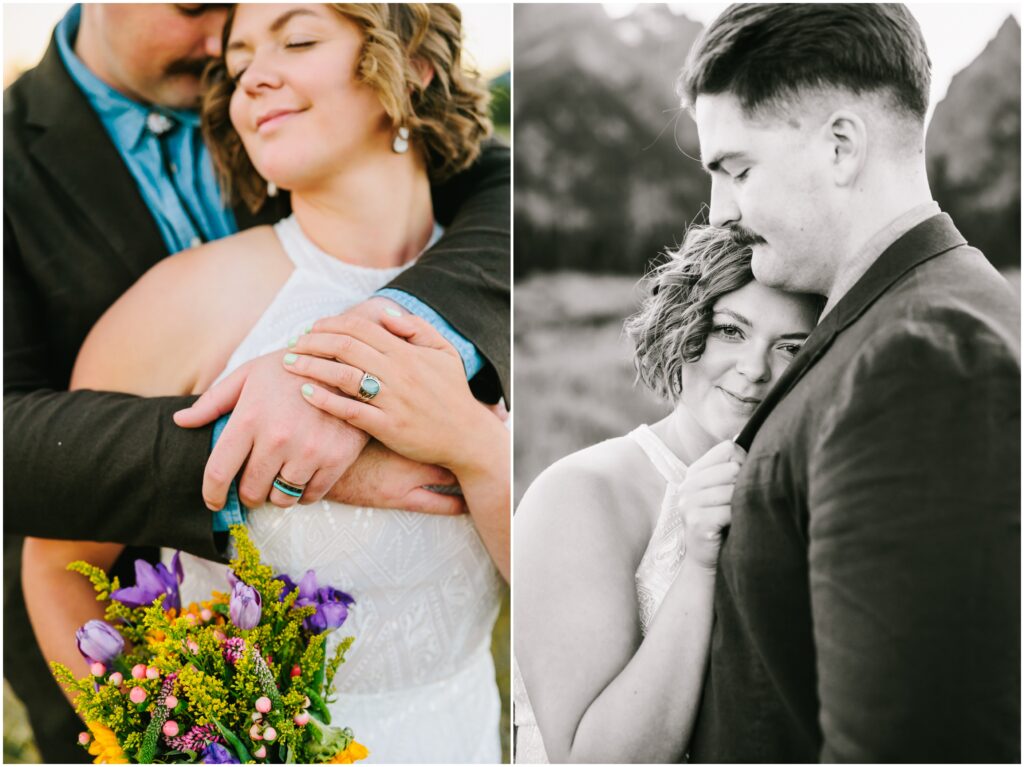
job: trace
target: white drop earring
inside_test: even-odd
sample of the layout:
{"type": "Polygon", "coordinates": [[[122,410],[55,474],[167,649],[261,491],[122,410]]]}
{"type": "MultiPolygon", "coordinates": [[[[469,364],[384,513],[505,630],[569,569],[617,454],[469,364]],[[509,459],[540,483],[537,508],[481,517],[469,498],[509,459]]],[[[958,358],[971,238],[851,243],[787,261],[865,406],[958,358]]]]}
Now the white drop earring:
{"type": "Polygon", "coordinates": [[[395,153],[400,154],[407,152],[409,147],[409,128],[402,126],[398,128],[397,134],[393,142],[392,148],[395,153]]]}
{"type": "Polygon", "coordinates": [[[278,194],[278,188],[276,184],[271,181],[267,181],[267,188],[266,192],[268,197],[276,197],[278,194]]]}

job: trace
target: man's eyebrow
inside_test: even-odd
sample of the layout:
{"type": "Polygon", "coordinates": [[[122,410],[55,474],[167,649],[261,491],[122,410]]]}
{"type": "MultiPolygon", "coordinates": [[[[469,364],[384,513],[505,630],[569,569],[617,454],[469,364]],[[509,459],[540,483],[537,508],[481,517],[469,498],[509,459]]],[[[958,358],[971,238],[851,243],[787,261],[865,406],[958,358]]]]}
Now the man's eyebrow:
{"type": "Polygon", "coordinates": [[[736,151],[730,152],[722,152],[713,156],[711,160],[707,161],[704,165],[705,170],[709,172],[715,172],[719,171],[722,163],[738,158],[743,156],[743,152],[736,151]]]}
{"type": "MultiPolygon", "coordinates": [[[[286,11],[280,15],[270,24],[269,29],[270,33],[277,33],[293,18],[300,15],[306,15],[316,17],[318,16],[314,11],[304,8],[297,8],[286,11]]],[[[242,49],[249,46],[244,40],[237,40],[229,43],[227,47],[227,51],[242,49]]]]}

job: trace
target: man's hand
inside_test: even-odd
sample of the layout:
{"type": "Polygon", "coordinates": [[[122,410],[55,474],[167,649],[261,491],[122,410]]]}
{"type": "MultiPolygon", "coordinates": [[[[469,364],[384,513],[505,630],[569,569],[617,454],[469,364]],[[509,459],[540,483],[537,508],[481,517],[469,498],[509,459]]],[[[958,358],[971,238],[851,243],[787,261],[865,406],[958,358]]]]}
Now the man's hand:
{"type": "Polygon", "coordinates": [[[375,440],[370,441],[360,456],[327,495],[327,499],[352,505],[406,510],[439,515],[456,515],[467,511],[462,495],[441,494],[427,490],[425,486],[454,488],[458,485],[453,474],[441,467],[424,465],[398,455],[375,440]]]}
{"type": "Polygon", "coordinates": [[[273,352],[248,362],[205,393],[190,407],[174,415],[177,425],[188,429],[203,426],[230,412],[230,418],[208,459],[201,493],[210,510],[223,509],[230,484],[244,465],[238,488],[241,502],[251,508],[268,501],[280,507],[289,507],[299,500],[271,487],[278,474],[291,484],[306,485],[301,502],[310,503],[322,499],[354,462],[369,439],[365,433],[308,405],[298,392],[297,377],[283,367],[284,350],[273,352]]]}

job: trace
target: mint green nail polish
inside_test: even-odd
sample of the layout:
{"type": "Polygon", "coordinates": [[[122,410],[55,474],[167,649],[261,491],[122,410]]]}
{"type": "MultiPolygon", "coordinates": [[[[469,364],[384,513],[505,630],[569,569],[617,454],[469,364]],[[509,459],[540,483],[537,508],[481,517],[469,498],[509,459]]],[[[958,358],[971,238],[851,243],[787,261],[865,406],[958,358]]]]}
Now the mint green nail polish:
{"type": "Polygon", "coordinates": [[[301,389],[302,394],[306,397],[311,397],[314,392],[314,387],[310,384],[307,383],[302,386],[301,389]]]}
{"type": "Polygon", "coordinates": [[[313,328],[313,324],[308,324],[304,329],[304,334],[308,334],[312,332],[313,328]]]}
{"type": "Polygon", "coordinates": [[[287,344],[288,348],[292,348],[297,344],[297,340],[298,340],[297,336],[290,337],[287,344]]]}
{"type": "Polygon", "coordinates": [[[394,307],[386,307],[385,312],[389,315],[394,317],[398,317],[402,316],[402,312],[394,307]]]}
{"type": "Polygon", "coordinates": [[[288,353],[283,357],[284,364],[289,365],[293,365],[298,359],[298,355],[292,353],[288,353]]]}

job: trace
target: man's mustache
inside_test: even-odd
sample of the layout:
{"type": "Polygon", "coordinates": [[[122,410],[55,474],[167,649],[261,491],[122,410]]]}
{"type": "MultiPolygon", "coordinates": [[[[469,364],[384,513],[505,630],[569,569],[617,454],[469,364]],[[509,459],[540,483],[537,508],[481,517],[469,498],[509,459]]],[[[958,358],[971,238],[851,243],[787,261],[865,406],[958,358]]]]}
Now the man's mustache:
{"type": "Polygon", "coordinates": [[[198,78],[202,75],[207,66],[213,59],[209,58],[203,58],[201,59],[184,59],[175,61],[169,64],[165,71],[168,76],[179,75],[190,75],[198,78]]]}
{"type": "Polygon", "coordinates": [[[737,247],[751,247],[755,245],[765,244],[766,241],[758,235],[745,227],[735,225],[728,228],[733,242],[737,247]]]}

